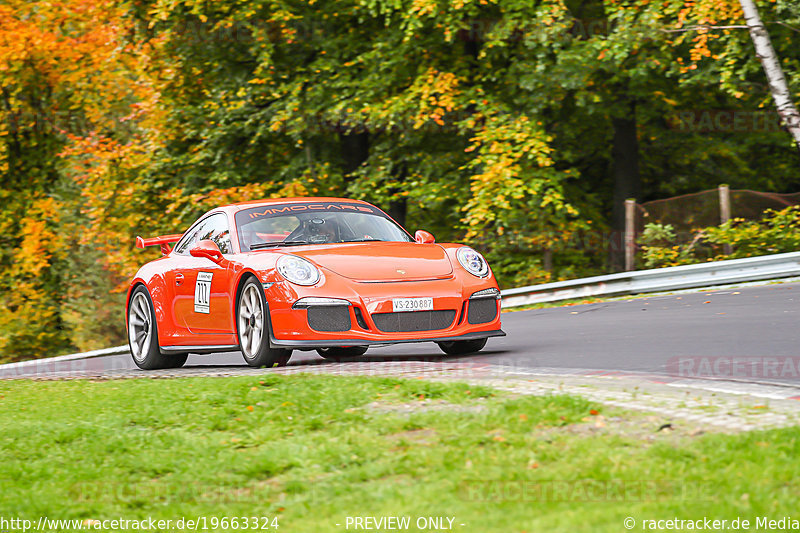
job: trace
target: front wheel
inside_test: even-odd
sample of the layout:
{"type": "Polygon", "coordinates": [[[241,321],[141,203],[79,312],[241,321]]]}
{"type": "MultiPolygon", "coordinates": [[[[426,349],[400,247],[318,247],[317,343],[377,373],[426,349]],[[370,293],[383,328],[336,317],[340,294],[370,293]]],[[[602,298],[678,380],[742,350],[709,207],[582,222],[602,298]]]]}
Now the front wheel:
{"type": "Polygon", "coordinates": [[[269,319],[265,297],[262,285],[252,278],[245,282],[237,301],[237,328],[240,348],[247,364],[253,367],[273,367],[286,365],[291,356],[292,350],[271,348],[269,344],[269,319]]]}
{"type": "Polygon", "coordinates": [[[464,341],[452,341],[438,342],[437,344],[443,352],[449,355],[461,355],[478,352],[486,345],[488,338],[483,338],[479,339],[464,341]]]}
{"type": "Polygon", "coordinates": [[[317,349],[318,354],[327,360],[336,361],[337,362],[362,355],[367,352],[368,346],[354,346],[352,347],[330,347],[317,349]]]}

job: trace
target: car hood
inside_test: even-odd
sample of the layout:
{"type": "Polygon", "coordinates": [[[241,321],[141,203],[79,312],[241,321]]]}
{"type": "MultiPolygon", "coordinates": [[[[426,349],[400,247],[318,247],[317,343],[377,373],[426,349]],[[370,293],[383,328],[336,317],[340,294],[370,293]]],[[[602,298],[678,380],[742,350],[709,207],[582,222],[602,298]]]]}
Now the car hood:
{"type": "Polygon", "coordinates": [[[453,274],[453,267],[444,249],[440,245],[396,242],[368,242],[364,243],[340,244],[310,249],[293,249],[290,253],[306,258],[320,266],[342,276],[356,281],[367,282],[408,281],[448,278],[453,274]]]}

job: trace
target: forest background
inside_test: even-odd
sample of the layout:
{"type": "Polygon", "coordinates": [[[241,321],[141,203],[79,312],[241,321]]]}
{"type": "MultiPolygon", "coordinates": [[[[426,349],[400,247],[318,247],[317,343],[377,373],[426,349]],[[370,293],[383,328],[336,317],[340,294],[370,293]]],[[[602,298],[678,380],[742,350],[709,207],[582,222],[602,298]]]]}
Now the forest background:
{"type": "MultiPolygon", "coordinates": [[[[441,241],[466,241],[486,254],[504,288],[619,270],[624,199],[649,200],[713,188],[720,184],[772,192],[800,192],[800,156],[789,135],[781,127],[737,0],[2,0],[0,12],[0,362],[124,344],[124,290],[137,267],[159,253],[134,249],[134,237],[181,232],[202,212],[221,203],[275,196],[345,196],[374,202],[411,230],[428,229],[441,241]]],[[[800,5],[794,0],[766,0],[756,2],[795,97],[800,89],[800,5]]]]}

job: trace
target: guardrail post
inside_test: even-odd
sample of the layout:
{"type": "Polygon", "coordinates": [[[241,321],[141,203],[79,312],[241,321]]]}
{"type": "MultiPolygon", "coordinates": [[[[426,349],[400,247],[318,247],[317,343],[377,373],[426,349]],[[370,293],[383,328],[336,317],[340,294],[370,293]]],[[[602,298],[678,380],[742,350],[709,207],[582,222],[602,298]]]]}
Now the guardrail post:
{"type": "Polygon", "coordinates": [[[630,271],[634,270],[635,249],[635,199],[625,199],[625,234],[624,238],[625,256],[625,270],[630,271]]]}
{"type": "MultiPolygon", "coordinates": [[[[721,184],[718,188],[719,192],[720,210],[720,223],[723,224],[730,220],[731,213],[730,192],[728,184],[721,184]]],[[[732,252],[732,246],[729,244],[723,244],[723,253],[729,256],[732,252]]]]}

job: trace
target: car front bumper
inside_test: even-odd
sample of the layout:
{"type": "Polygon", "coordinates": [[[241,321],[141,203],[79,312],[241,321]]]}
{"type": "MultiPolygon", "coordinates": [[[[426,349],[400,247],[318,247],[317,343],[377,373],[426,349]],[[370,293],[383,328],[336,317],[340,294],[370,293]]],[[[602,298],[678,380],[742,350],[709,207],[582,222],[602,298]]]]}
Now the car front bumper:
{"type": "Polygon", "coordinates": [[[466,341],[492,337],[504,336],[507,334],[501,330],[495,330],[491,331],[479,331],[457,336],[427,338],[399,339],[393,339],[389,338],[380,340],[350,339],[322,340],[280,340],[270,337],[270,344],[272,348],[307,349],[311,350],[319,348],[347,346],[360,346],[383,345],[423,342],[437,342],[466,341]]]}
{"type": "Polygon", "coordinates": [[[276,348],[309,349],[340,346],[373,345],[419,342],[440,342],[463,341],[505,335],[501,328],[500,313],[500,300],[494,297],[470,298],[477,292],[496,287],[494,280],[468,279],[464,280],[434,280],[418,282],[342,284],[334,290],[299,289],[289,284],[273,286],[266,292],[270,314],[270,345],[276,348]],[[339,306],[337,319],[331,319],[330,324],[344,324],[335,331],[326,331],[311,326],[315,322],[310,314],[335,316],[332,306],[297,308],[292,305],[303,297],[335,298],[347,301],[347,306],[339,306]],[[392,299],[410,297],[433,297],[434,305],[429,317],[422,311],[393,312],[392,299]],[[471,313],[480,306],[483,315],[471,313]]]}

